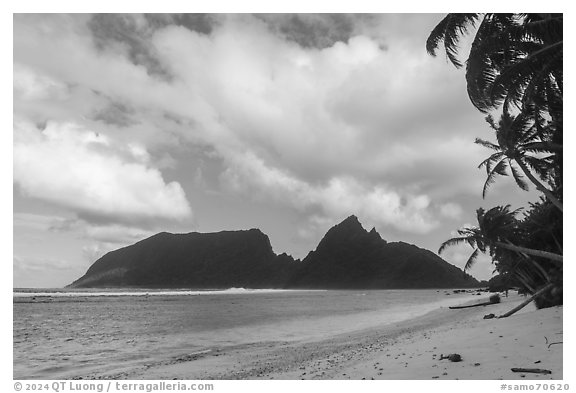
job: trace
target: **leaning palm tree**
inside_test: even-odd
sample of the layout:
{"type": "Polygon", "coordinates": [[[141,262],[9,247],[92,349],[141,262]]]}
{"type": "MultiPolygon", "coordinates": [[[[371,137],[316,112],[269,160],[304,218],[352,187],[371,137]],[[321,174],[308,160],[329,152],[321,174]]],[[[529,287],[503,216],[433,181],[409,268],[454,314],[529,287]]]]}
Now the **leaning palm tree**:
{"type": "Polygon", "coordinates": [[[479,168],[486,167],[487,177],[483,189],[484,198],[490,185],[494,183],[496,176],[507,176],[509,169],[512,176],[520,188],[527,191],[528,185],[521,173],[522,172],[536,187],[541,192],[561,211],[563,210],[562,203],[538,178],[549,180],[553,166],[550,156],[542,157],[541,155],[554,149],[553,144],[541,141],[542,132],[529,117],[522,114],[514,116],[505,111],[497,124],[490,115],[486,119],[496,134],[497,144],[478,138],[474,142],[495,151],[492,155],[480,163],[479,168]]]}
{"type": "Polygon", "coordinates": [[[448,14],[432,31],[426,43],[427,52],[434,56],[438,48],[443,44],[448,59],[457,67],[462,67],[463,63],[458,59],[459,43],[462,37],[476,29],[469,56],[466,62],[466,75],[468,94],[473,104],[482,112],[488,112],[503,104],[506,110],[511,103],[521,109],[525,104],[537,103],[539,110],[549,114],[562,105],[563,77],[563,14],[498,14],[494,13],[476,14],[448,14]]]}
{"type": "Polygon", "coordinates": [[[439,249],[438,253],[441,254],[447,247],[464,243],[468,244],[474,249],[467,261],[464,269],[465,271],[471,268],[475,262],[480,252],[484,253],[488,252],[493,256],[496,249],[500,248],[537,257],[546,258],[558,264],[562,264],[563,260],[562,255],[540,250],[533,249],[513,244],[510,240],[515,234],[518,229],[518,221],[515,216],[521,209],[510,211],[510,205],[495,207],[486,211],[481,208],[477,209],[477,213],[478,227],[468,227],[458,230],[458,236],[443,242],[439,249]]]}
{"type": "MultiPolygon", "coordinates": [[[[479,165],[488,171],[483,196],[498,175],[506,176],[510,171],[520,189],[528,190],[527,178],[557,207],[556,214],[562,212],[561,192],[562,188],[563,74],[563,14],[503,14],[488,13],[484,14],[448,14],[431,32],[426,45],[428,53],[434,56],[442,45],[448,59],[459,69],[465,64],[458,57],[460,51],[459,44],[463,36],[473,32],[474,36],[469,55],[465,62],[468,95],[474,106],[485,114],[502,107],[504,113],[497,125],[490,115],[487,120],[496,132],[497,144],[478,138],[475,142],[495,151],[479,165]],[[510,116],[511,112],[519,112],[518,116],[510,116]]],[[[474,250],[466,263],[465,271],[472,266],[480,253],[489,253],[494,262],[504,258],[513,262],[520,257],[526,269],[515,268],[514,272],[528,284],[531,272],[541,275],[548,282],[555,271],[562,271],[562,255],[551,252],[548,243],[528,241],[530,237],[521,229],[509,205],[488,210],[477,209],[478,226],[458,230],[458,236],[442,243],[439,254],[448,246],[461,243],[468,243],[474,250]],[[543,246],[546,251],[516,245],[529,243],[533,247],[543,246]]]]}

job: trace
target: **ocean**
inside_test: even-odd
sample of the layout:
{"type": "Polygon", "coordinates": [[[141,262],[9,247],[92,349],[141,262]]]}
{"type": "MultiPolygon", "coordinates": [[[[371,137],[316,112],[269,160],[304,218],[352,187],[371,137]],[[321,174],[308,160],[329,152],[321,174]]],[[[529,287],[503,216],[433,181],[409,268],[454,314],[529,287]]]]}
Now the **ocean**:
{"type": "Polygon", "coordinates": [[[455,293],[450,290],[335,290],[323,291],[301,290],[251,290],[233,289],[219,291],[159,290],[41,290],[37,289],[13,290],[13,379],[64,379],[84,377],[95,378],[109,376],[139,368],[163,364],[204,353],[242,345],[314,340],[381,325],[400,322],[425,314],[438,308],[462,303],[476,297],[470,293],[455,293]]]}

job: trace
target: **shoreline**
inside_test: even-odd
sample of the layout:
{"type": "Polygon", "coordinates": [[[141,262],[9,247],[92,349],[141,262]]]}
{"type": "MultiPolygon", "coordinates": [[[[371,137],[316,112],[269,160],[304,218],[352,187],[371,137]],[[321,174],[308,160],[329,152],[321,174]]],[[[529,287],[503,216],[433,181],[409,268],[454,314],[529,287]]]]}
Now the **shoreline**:
{"type": "MultiPolygon", "coordinates": [[[[536,310],[532,304],[510,317],[501,319],[483,319],[484,315],[491,313],[500,315],[520,303],[524,298],[515,294],[502,298],[502,303],[481,307],[453,310],[443,307],[410,320],[362,329],[321,339],[255,343],[215,349],[199,354],[192,354],[168,364],[152,365],[146,368],[105,377],[117,379],[184,379],[188,380],[209,379],[262,379],[266,380],[329,379],[383,379],[387,380],[480,379],[535,379],[562,380],[562,343],[548,347],[547,343],[562,342],[562,307],[536,310]],[[510,370],[514,367],[548,369],[553,374],[514,373],[510,370]],[[458,352],[462,357],[462,362],[452,362],[446,359],[440,361],[440,356],[458,352]]],[[[465,304],[486,301],[483,296],[465,304]]]]}

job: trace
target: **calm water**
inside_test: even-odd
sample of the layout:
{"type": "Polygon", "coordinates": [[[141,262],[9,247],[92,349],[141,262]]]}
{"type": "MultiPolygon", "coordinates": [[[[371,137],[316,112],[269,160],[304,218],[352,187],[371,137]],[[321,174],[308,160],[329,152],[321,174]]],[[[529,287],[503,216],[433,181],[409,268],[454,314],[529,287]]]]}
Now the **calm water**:
{"type": "Polygon", "coordinates": [[[82,291],[68,292],[49,290],[14,291],[13,320],[14,379],[58,379],[91,374],[95,375],[165,362],[199,352],[243,344],[314,339],[365,328],[376,325],[396,322],[427,313],[436,308],[460,303],[471,298],[470,294],[446,295],[444,290],[311,291],[237,290],[203,292],[185,291],[82,291]]]}

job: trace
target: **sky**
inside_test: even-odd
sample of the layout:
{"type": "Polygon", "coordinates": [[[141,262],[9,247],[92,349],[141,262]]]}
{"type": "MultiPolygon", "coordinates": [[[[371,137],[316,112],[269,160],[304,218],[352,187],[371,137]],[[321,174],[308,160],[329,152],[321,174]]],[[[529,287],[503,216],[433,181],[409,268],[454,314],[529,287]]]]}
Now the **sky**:
{"type": "MultiPolygon", "coordinates": [[[[474,138],[493,139],[492,131],[467,97],[464,71],[453,68],[441,52],[437,58],[427,54],[424,41],[443,14],[152,14],[14,14],[13,25],[13,287],[61,287],[80,277],[94,261],[107,252],[133,243],[161,231],[184,233],[259,228],[270,237],[274,251],[304,259],[328,229],[353,213],[368,231],[374,226],[385,240],[408,242],[434,251],[460,227],[475,224],[475,209],[509,203],[518,208],[538,199],[536,191],[521,192],[510,178],[500,178],[482,199],[485,172],[477,166],[490,152],[474,143],[474,138]]],[[[455,246],[441,256],[462,269],[471,250],[455,246]]],[[[487,258],[481,258],[470,273],[480,280],[490,278],[494,267],[487,258]]]]}

